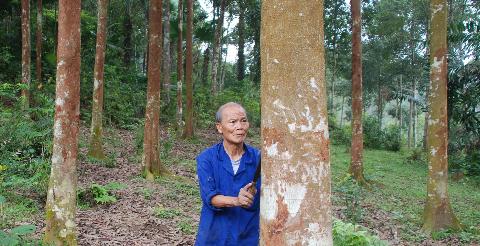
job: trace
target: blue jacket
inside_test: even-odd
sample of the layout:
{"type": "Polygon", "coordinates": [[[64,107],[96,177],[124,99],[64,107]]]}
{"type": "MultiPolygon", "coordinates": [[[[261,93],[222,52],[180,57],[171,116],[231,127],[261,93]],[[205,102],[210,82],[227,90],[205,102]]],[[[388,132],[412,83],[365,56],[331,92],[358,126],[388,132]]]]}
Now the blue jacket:
{"type": "Polygon", "coordinates": [[[257,166],[260,161],[260,151],[248,145],[244,144],[245,151],[241,159],[239,168],[236,174],[234,175],[231,161],[223,146],[223,142],[221,142],[203,151],[197,158],[197,170],[199,182],[201,199],[203,204],[202,207],[198,232],[195,245],[258,245],[259,238],[260,180],[257,183],[256,187],[258,191],[250,208],[233,207],[229,208],[218,208],[211,205],[211,198],[216,195],[238,196],[239,190],[247,184],[252,182],[257,166]]]}

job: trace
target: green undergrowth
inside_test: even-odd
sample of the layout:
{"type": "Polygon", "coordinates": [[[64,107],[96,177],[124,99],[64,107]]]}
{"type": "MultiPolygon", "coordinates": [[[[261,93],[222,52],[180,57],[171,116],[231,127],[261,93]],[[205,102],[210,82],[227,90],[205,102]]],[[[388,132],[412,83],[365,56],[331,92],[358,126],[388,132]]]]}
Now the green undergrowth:
{"type": "MultiPolygon", "coordinates": [[[[426,239],[427,235],[420,233],[422,225],[422,216],[426,195],[427,165],[421,157],[411,160],[412,152],[407,150],[396,152],[377,150],[364,150],[364,168],[366,178],[371,181],[370,189],[362,192],[361,202],[364,207],[373,207],[373,209],[380,209],[388,213],[393,224],[397,224],[400,229],[400,238],[412,242],[419,242],[426,239]]],[[[439,240],[449,237],[459,238],[462,243],[480,242],[480,194],[479,183],[472,177],[467,177],[457,181],[449,180],[449,194],[452,207],[455,213],[466,229],[461,232],[454,232],[446,231],[432,235],[434,240],[439,240]]],[[[350,163],[350,155],[344,146],[333,145],[331,150],[333,190],[338,190],[342,185],[340,180],[344,180],[350,163]]],[[[341,193],[337,193],[331,199],[340,206],[345,198],[341,193]]],[[[362,211],[365,217],[369,215],[366,211],[362,211]]]]}
{"type": "Polygon", "coordinates": [[[389,244],[385,241],[382,241],[376,236],[369,232],[368,229],[361,226],[343,222],[337,219],[333,219],[333,237],[334,245],[339,246],[386,246],[389,244]]]}
{"type": "Polygon", "coordinates": [[[166,176],[161,176],[155,179],[155,183],[156,182],[165,186],[168,191],[175,192],[184,196],[187,196],[191,198],[196,200],[198,202],[200,198],[198,197],[200,196],[197,184],[196,184],[190,179],[186,178],[182,176],[170,175],[164,175],[166,176]]]}

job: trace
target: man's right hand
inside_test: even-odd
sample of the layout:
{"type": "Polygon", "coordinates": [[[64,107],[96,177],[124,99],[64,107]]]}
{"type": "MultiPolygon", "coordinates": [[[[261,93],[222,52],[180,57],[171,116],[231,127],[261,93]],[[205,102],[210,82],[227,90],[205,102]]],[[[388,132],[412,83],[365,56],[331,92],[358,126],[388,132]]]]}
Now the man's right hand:
{"type": "Polygon", "coordinates": [[[240,206],[246,208],[250,207],[253,203],[254,198],[256,191],[255,187],[251,187],[253,186],[253,183],[248,183],[247,185],[240,189],[238,196],[239,207],[240,206]]]}

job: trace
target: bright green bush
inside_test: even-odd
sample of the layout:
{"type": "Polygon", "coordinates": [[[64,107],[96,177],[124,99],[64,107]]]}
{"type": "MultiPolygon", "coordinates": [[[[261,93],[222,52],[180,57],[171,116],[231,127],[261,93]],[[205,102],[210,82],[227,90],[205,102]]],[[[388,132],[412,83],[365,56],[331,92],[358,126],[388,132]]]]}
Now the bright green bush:
{"type": "Polygon", "coordinates": [[[384,246],[388,245],[388,243],[379,239],[378,237],[369,233],[366,228],[356,225],[349,223],[341,222],[343,221],[334,218],[333,225],[333,237],[334,245],[339,246],[384,246]]]}

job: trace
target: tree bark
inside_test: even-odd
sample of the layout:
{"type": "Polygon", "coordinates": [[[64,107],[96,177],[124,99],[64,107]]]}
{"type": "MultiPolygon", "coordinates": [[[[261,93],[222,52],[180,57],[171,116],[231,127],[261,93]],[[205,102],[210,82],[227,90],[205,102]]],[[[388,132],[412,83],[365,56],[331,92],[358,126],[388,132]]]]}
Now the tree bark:
{"type": "MultiPolygon", "coordinates": [[[[330,110],[334,110],[334,106],[335,86],[337,63],[338,55],[336,50],[337,42],[337,35],[338,34],[334,33],[333,38],[333,58],[334,62],[332,71],[331,92],[330,99],[331,97],[331,103],[328,105],[331,107],[330,110]]],[[[337,30],[336,26],[339,6],[338,1],[335,1],[335,4],[333,16],[333,30],[337,30]]]]}
{"type": "Polygon", "coordinates": [[[104,159],[105,155],[103,151],[103,129],[102,125],[103,115],[103,102],[104,80],[104,74],[105,52],[107,33],[108,0],[98,0],[97,30],[96,41],[96,51],[94,71],[94,84],[93,93],[92,114],[92,118],[90,134],[90,147],[88,155],[98,159],[104,159]]]}
{"type": "Polygon", "coordinates": [[[239,17],[237,26],[238,38],[238,51],[237,72],[237,79],[238,81],[242,81],[245,77],[245,56],[244,52],[245,42],[245,5],[244,0],[239,0],[239,17]]]}
{"type": "Polygon", "coordinates": [[[362,53],[361,40],[361,9],[360,0],[351,0],[352,28],[352,132],[351,155],[351,164],[349,170],[350,173],[355,180],[361,184],[366,184],[363,171],[363,137],[362,114],[362,66],[361,57],[362,53]]]}
{"type": "Polygon", "coordinates": [[[186,44],[186,76],[185,80],[186,82],[186,116],[185,129],[183,137],[186,138],[193,138],[194,133],[193,128],[193,83],[192,79],[193,65],[193,59],[192,61],[193,55],[192,51],[193,49],[193,0],[187,0],[187,21],[186,44]]]}
{"type": "Polygon", "coordinates": [[[37,15],[36,36],[36,78],[38,85],[39,90],[43,87],[42,80],[42,45],[43,23],[43,13],[42,0],[37,0],[37,15]]]}
{"type": "Polygon", "coordinates": [[[327,104],[325,80],[325,66],[323,38],[323,15],[317,13],[323,13],[323,0],[264,0],[262,4],[261,45],[262,69],[261,97],[262,127],[262,178],[260,218],[260,245],[299,245],[308,243],[310,245],[332,245],[332,239],[330,166],[327,104]]]}
{"type": "Polygon", "coordinates": [[[177,120],[177,128],[178,130],[182,129],[183,125],[183,103],[182,98],[183,76],[183,20],[183,0],[178,0],[178,27],[177,50],[177,108],[176,112],[177,120]]]}
{"type": "MultiPolygon", "coordinates": [[[[428,108],[427,110],[424,114],[424,121],[423,138],[423,151],[426,152],[428,151],[428,143],[427,138],[428,140],[428,127],[429,115],[428,108]]],[[[426,97],[428,101],[429,95],[429,90],[427,87],[426,92],[426,97]]]]}
{"type": "Polygon", "coordinates": [[[149,46],[147,81],[147,101],[145,115],[144,144],[143,142],[144,151],[142,163],[147,180],[153,181],[154,177],[163,174],[165,170],[163,168],[160,162],[159,150],[160,152],[159,137],[160,98],[161,66],[160,62],[162,58],[162,0],[150,0],[149,11],[149,46]]]}
{"type": "Polygon", "coordinates": [[[213,95],[216,95],[218,91],[218,81],[217,83],[218,65],[219,59],[218,57],[220,53],[221,41],[222,34],[223,29],[224,15],[225,10],[226,0],[221,0],[220,10],[220,14],[218,19],[217,20],[214,39],[214,43],[212,57],[212,65],[211,78],[212,88],[211,88],[213,95]]]}
{"type": "Polygon", "coordinates": [[[78,141],[80,105],[80,41],[80,21],[81,1],[59,0],[59,9],[58,44],[57,61],[55,115],[51,173],[48,188],[46,207],[46,227],[44,240],[47,245],[77,245],[75,220],[77,188],[76,166],[78,149],[78,141]]]}
{"type": "Polygon", "coordinates": [[[402,108],[403,98],[403,77],[404,76],[400,75],[400,97],[399,114],[399,120],[400,130],[399,128],[400,134],[400,139],[402,139],[403,129],[403,112],[402,108]]]}
{"type": "Polygon", "coordinates": [[[124,44],[123,42],[124,54],[123,61],[124,65],[127,70],[131,68],[130,67],[132,56],[132,39],[133,27],[131,19],[131,4],[130,0],[126,0],[125,3],[125,15],[123,18],[123,24],[124,44]]]}
{"type": "Polygon", "coordinates": [[[202,72],[201,77],[202,85],[206,85],[207,84],[208,70],[209,65],[210,61],[209,62],[210,54],[210,49],[211,48],[207,47],[204,52],[203,57],[202,72]]]}
{"type": "Polygon", "coordinates": [[[163,2],[165,15],[164,16],[164,22],[163,45],[163,77],[164,75],[163,84],[163,88],[165,91],[165,100],[167,104],[170,102],[170,83],[171,83],[170,79],[171,73],[170,75],[171,68],[170,63],[171,65],[170,44],[170,2],[171,1],[167,0],[163,2]]]}
{"type": "Polygon", "coordinates": [[[428,133],[428,171],[427,196],[424,211],[423,231],[429,233],[445,229],[451,229],[456,230],[461,228],[459,221],[454,214],[450,204],[447,187],[448,185],[448,158],[447,154],[448,146],[447,90],[447,6],[446,0],[431,0],[430,5],[431,17],[430,38],[430,83],[429,108],[428,133]]]}
{"type": "Polygon", "coordinates": [[[30,70],[31,62],[31,58],[30,54],[31,50],[30,29],[30,0],[21,0],[21,5],[22,11],[21,15],[22,37],[22,83],[28,88],[22,89],[21,94],[24,99],[24,107],[29,108],[30,98],[31,68],[30,70]]]}
{"type": "Polygon", "coordinates": [[[344,116],[343,118],[344,112],[344,108],[345,96],[342,96],[341,112],[340,119],[340,128],[343,129],[343,124],[344,116]]]}

